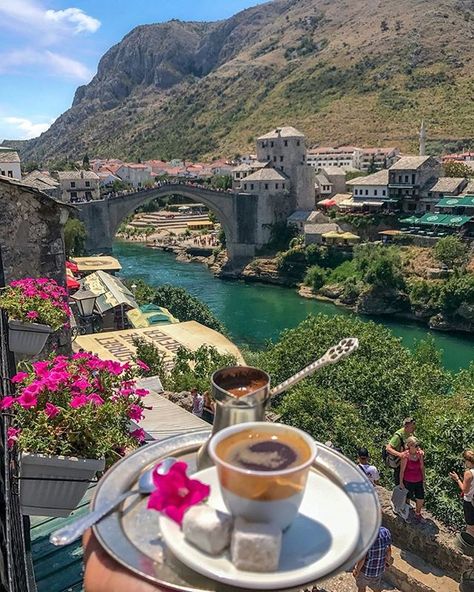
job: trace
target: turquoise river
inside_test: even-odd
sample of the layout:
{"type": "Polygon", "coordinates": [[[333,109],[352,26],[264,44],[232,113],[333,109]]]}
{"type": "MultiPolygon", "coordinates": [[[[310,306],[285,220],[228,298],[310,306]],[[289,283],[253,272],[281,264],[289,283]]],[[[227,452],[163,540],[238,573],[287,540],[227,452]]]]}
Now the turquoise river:
{"type": "MultiPolygon", "coordinates": [[[[121,274],[125,278],[140,278],[154,286],[167,283],[185,288],[195,296],[204,301],[225,325],[236,344],[254,349],[261,348],[270,340],[276,340],[284,329],[294,327],[309,314],[323,313],[329,315],[354,314],[331,304],[302,298],[292,289],[263,284],[221,280],[214,277],[207,267],[198,263],[184,263],[177,261],[173,254],[147,248],[143,245],[121,242],[115,242],[114,247],[114,254],[120,261],[123,268],[121,274]]],[[[467,367],[474,358],[474,338],[457,334],[449,334],[430,331],[422,325],[403,321],[371,318],[391,329],[396,336],[400,337],[407,347],[413,347],[417,340],[423,339],[429,334],[433,335],[437,347],[442,350],[444,365],[451,370],[467,367]]]]}

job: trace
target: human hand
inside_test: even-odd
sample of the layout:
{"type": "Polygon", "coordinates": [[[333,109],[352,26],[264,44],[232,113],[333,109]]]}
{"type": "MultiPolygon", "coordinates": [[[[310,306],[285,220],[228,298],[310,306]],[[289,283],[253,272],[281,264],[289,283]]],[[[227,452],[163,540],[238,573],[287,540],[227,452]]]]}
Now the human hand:
{"type": "Polygon", "coordinates": [[[84,578],[84,588],[85,592],[167,592],[167,589],[157,587],[137,576],[113,560],[106,552],[97,541],[91,530],[87,530],[83,537],[85,571],[84,578]]]}
{"type": "Polygon", "coordinates": [[[454,472],[450,472],[449,475],[454,481],[460,481],[459,475],[456,472],[452,471],[454,472]]]}

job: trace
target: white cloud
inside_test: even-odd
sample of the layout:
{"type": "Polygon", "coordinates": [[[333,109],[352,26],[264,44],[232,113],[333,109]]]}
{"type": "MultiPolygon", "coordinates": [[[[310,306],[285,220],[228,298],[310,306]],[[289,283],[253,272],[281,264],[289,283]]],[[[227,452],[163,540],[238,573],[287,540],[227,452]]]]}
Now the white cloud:
{"type": "Polygon", "coordinates": [[[74,25],[74,32],[77,34],[84,32],[93,33],[98,30],[102,23],[97,19],[86,14],[83,10],[76,8],[66,8],[68,9],[55,11],[56,10],[46,10],[45,15],[46,19],[58,23],[70,23],[74,25]]]}
{"type": "Polygon", "coordinates": [[[12,130],[12,136],[9,138],[20,139],[30,139],[38,136],[49,128],[53,121],[50,121],[46,123],[34,123],[29,119],[17,117],[4,117],[3,120],[12,130]]]}
{"type": "Polygon", "coordinates": [[[34,31],[46,36],[47,41],[52,42],[71,34],[94,33],[102,25],[99,20],[86,14],[82,9],[72,7],[61,10],[46,9],[41,3],[34,0],[0,0],[0,16],[5,17],[0,19],[0,26],[11,28],[30,37],[34,31]]]}
{"type": "Polygon", "coordinates": [[[26,48],[21,50],[16,50],[0,54],[0,73],[10,73],[29,65],[38,66],[42,68],[41,72],[45,76],[58,75],[62,77],[69,78],[82,82],[86,82],[90,80],[93,74],[85,65],[78,61],[50,50],[31,48],[26,48]]]}

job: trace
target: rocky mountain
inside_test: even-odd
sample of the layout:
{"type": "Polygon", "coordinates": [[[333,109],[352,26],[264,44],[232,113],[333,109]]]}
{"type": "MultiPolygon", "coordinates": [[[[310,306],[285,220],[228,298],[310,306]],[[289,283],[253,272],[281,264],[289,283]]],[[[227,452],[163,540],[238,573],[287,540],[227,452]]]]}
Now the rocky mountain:
{"type": "Polygon", "coordinates": [[[141,159],[182,157],[190,159],[220,155],[232,156],[252,149],[255,136],[285,122],[304,130],[312,144],[341,143],[368,145],[398,145],[405,149],[414,149],[420,120],[424,116],[434,149],[444,144],[467,146],[474,136],[474,0],[325,0],[276,0],[244,11],[227,20],[213,23],[171,21],[163,24],[138,26],[104,55],[90,84],[77,88],[72,107],[57,119],[49,130],[23,148],[23,159],[44,162],[68,157],[97,156],[141,159]]]}

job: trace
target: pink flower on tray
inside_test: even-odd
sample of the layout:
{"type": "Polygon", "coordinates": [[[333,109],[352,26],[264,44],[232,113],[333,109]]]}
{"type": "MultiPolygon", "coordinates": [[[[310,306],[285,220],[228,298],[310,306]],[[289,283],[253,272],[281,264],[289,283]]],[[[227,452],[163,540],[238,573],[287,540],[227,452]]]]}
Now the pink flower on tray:
{"type": "Polygon", "coordinates": [[[136,361],[137,366],[143,370],[146,371],[150,371],[150,367],[145,363],[142,360],[138,359],[136,361]]]}
{"type": "Polygon", "coordinates": [[[141,442],[145,441],[146,437],[146,433],[145,432],[142,428],[138,428],[130,433],[131,436],[141,443],[141,442]]]}
{"type": "Polygon", "coordinates": [[[9,427],[7,431],[7,444],[9,448],[12,448],[15,443],[17,440],[21,432],[21,429],[17,428],[9,427]]]}
{"type": "Polygon", "coordinates": [[[86,396],[84,395],[77,395],[72,398],[70,402],[70,406],[75,409],[79,408],[87,404],[88,400],[86,396]]]}
{"type": "Polygon", "coordinates": [[[130,406],[129,415],[130,419],[134,420],[135,421],[139,421],[142,419],[143,415],[143,409],[138,405],[133,404],[130,406]]]}
{"type": "Polygon", "coordinates": [[[24,381],[24,379],[28,378],[29,374],[26,372],[18,372],[18,373],[14,375],[11,379],[11,382],[14,383],[18,383],[24,381]]]}
{"type": "Polygon", "coordinates": [[[18,404],[25,409],[29,409],[37,405],[37,398],[36,394],[32,392],[25,389],[21,395],[17,400],[18,404]]]}
{"type": "Polygon", "coordinates": [[[45,414],[46,414],[48,418],[53,418],[59,414],[60,412],[59,408],[52,404],[48,402],[47,401],[45,408],[45,414]]]}
{"type": "Polygon", "coordinates": [[[13,397],[9,396],[4,396],[0,401],[0,408],[1,410],[5,409],[10,408],[15,401],[15,400],[13,397]]]}
{"type": "Polygon", "coordinates": [[[186,475],[187,463],[183,462],[176,462],[164,476],[157,473],[158,464],[153,473],[153,478],[156,489],[150,496],[148,502],[148,509],[153,509],[161,512],[176,522],[181,525],[185,513],[188,508],[201,502],[209,497],[210,487],[198,480],[191,479],[186,475]]]}

